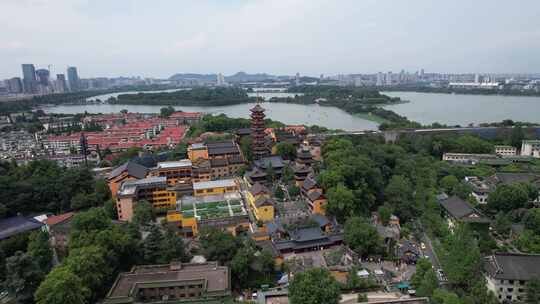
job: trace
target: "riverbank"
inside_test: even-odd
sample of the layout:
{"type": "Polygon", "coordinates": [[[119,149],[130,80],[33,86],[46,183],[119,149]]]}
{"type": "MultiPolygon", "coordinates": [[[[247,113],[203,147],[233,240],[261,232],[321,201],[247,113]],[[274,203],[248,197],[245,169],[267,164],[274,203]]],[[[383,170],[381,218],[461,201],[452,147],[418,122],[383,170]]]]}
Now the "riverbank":
{"type": "Polygon", "coordinates": [[[475,95],[498,96],[508,96],[531,97],[540,97],[540,91],[528,90],[502,89],[468,89],[448,88],[418,87],[398,86],[396,87],[383,87],[384,91],[391,92],[405,92],[428,93],[453,94],[466,95],[475,95]]]}

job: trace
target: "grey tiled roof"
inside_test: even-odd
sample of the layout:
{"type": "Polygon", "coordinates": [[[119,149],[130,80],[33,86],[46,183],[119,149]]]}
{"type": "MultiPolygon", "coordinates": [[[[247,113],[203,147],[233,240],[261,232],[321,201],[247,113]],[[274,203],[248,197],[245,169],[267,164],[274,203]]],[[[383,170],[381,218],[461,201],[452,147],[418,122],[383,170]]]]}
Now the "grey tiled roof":
{"type": "Polygon", "coordinates": [[[118,176],[123,172],[127,170],[129,175],[133,176],[137,178],[141,179],[145,177],[148,171],[148,168],[131,161],[129,161],[116,168],[110,173],[109,178],[110,179],[114,178],[118,176]]]}
{"type": "Polygon", "coordinates": [[[22,216],[16,216],[14,217],[8,218],[0,220],[0,240],[2,240],[18,234],[38,229],[44,225],[40,222],[31,218],[26,218],[22,216]]]}
{"type": "Polygon", "coordinates": [[[490,276],[496,279],[515,280],[529,280],[535,278],[540,278],[540,255],[535,255],[511,253],[496,253],[493,255],[485,258],[485,269],[490,276]]]}

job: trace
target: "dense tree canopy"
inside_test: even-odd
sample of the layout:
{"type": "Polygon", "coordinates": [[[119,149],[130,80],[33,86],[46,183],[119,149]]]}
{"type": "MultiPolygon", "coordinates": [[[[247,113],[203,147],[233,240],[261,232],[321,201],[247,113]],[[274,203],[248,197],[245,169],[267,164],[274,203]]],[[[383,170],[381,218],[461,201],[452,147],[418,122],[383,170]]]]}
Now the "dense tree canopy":
{"type": "Polygon", "coordinates": [[[10,163],[0,163],[0,165],[5,173],[0,175],[0,205],[5,206],[8,215],[14,215],[18,213],[28,214],[34,212],[45,212],[60,213],[71,209],[72,198],[82,193],[85,194],[94,192],[95,182],[93,177],[88,169],[82,168],[73,168],[67,169],[59,167],[55,162],[45,160],[31,161],[28,165],[15,166],[10,163]]]}
{"type": "Polygon", "coordinates": [[[292,304],[338,304],[340,297],[340,289],[339,285],[331,275],[328,270],[321,268],[313,268],[306,271],[296,274],[289,288],[289,299],[292,304]]]}
{"type": "Polygon", "coordinates": [[[523,184],[512,184],[508,185],[501,185],[496,188],[493,192],[489,194],[488,199],[488,207],[491,209],[496,211],[509,212],[515,209],[523,208],[529,199],[529,195],[527,186],[523,184]]]}
{"type": "Polygon", "coordinates": [[[358,253],[363,256],[371,253],[375,253],[380,245],[380,238],[375,227],[374,227],[364,219],[359,217],[351,217],[346,220],[345,226],[345,241],[349,247],[358,253]]]}

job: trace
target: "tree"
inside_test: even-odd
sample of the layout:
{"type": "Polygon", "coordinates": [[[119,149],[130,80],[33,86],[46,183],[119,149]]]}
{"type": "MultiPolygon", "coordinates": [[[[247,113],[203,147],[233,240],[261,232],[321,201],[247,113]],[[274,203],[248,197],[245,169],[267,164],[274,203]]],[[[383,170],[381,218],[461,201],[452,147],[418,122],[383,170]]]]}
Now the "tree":
{"type": "Polygon", "coordinates": [[[528,281],[526,285],[526,296],[525,303],[529,304],[540,303],[540,279],[535,279],[528,281]]]}
{"type": "Polygon", "coordinates": [[[294,180],[294,173],[292,169],[288,166],[285,166],[282,170],[281,179],[283,183],[287,184],[294,180]]]}
{"type": "Polygon", "coordinates": [[[140,227],[150,225],[153,221],[155,216],[152,209],[152,206],[148,201],[144,200],[140,200],[142,201],[138,201],[135,205],[133,219],[133,223],[140,227]]]}
{"type": "Polygon", "coordinates": [[[517,125],[512,128],[512,130],[510,138],[510,145],[518,149],[520,149],[521,148],[523,139],[525,139],[525,136],[523,130],[521,126],[517,125]]]}
{"type": "Polygon", "coordinates": [[[103,179],[97,179],[95,183],[94,190],[95,188],[95,195],[97,204],[101,204],[105,202],[110,199],[111,199],[111,192],[106,181],[103,179]]]}
{"type": "Polygon", "coordinates": [[[293,160],[296,156],[296,149],[294,145],[290,143],[286,142],[281,142],[277,144],[276,145],[276,149],[277,155],[281,156],[284,159],[293,160]]]}
{"type": "Polygon", "coordinates": [[[71,208],[77,210],[96,206],[97,202],[96,193],[78,193],[72,198],[71,203],[71,208]]]}
{"type": "Polygon", "coordinates": [[[345,224],[345,236],[344,234],[345,241],[349,246],[353,250],[363,256],[367,254],[372,253],[377,250],[380,244],[380,239],[378,234],[375,228],[371,225],[364,219],[360,217],[354,217],[348,218],[345,224]]]}
{"type": "Polygon", "coordinates": [[[112,275],[112,270],[105,258],[103,248],[93,245],[75,249],[70,252],[69,255],[64,264],[69,270],[73,274],[80,278],[82,285],[90,290],[91,294],[90,298],[95,300],[105,291],[103,282],[106,282],[110,280],[112,275]]]}
{"type": "Polygon", "coordinates": [[[493,227],[497,233],[501,235],[502,236],[508,236],[510,232],[512,223],[508,215],[502,212],[500,212],[496,215],[494,223],[493,221],[493,227]]]}
{"type": "Polygon", "coordinates": [[[110,199],[105,201],[103,208],[107,215],[111,220],[116,220],[118,216],[116,204],[114,200],[112,199],[110,199]]]}
{"type": "Polygon", "coordinates": [[[214,228],[203,228],[200,232],[199,237],[202,251],[205,257],[209,260],[214,260],[218,261],[222,264],[225,264],[232,260],[238,249],[240,245],[235,237],[228,233],[219,230],[214,228]]]}
{"type": "Polygon", "coordinates": [[[276,175],[275,171],[271,163],[270,162],[267,164],[266,173],[266,179],[269,184],[271,184],[274,182],[276,175]]]}
{"type": "Polygon", "coordinates": [[[240,141],[240,148],[245,159],[250,162],[253,160],[253,155],[251,147],[252,142],[250,137],[242,137],[240,141]]]}
{"type": "Polygon", "coordinates": [[[39,287],[35,295],[35,300],[37,304],[63,304],[67,303],[74,304],[85,304],[91,292],[83,285],[82,280],[65,266],[60,266],[53,269],[39,287]]]}
{"type": "Polygon", "coordinates": [[[292,198],[296,198],[300,193],[300,188],[294,184],[288,187],[288,192],[290,197],[292,198]]]}
{"type": "Polygon", "coordinates": [[[30,240],[28,246],[27,253],[31,258],[37,265],[42,273],[45,274],[49,272],[52,266],[53,256],[53,252],[50,245],[49,238],[49,234],[45,231],[39,230],[41,231],[33,232],[30,236],[30,240]]]}
{"type": "Polygon", "coordinates": [[[39,267],[28,254],[19,251],[12,256],[6,259],[6,278],[4,285],[9,293],[14,296],[18,303],[31,303],[34,293],[38,287],[44,276],[44,273],[39,268],[39,267]]]}
{"type": "Polygon", "coordinates": [[[497,211],[501,211],[506,213],[511,211],[515,209],[521,208],[525,206],[529,199],[529,195],[527,191],[525,186],[521,184],[512,184],[508,185],[504,184],[497,187],[494,191],[489,194],[487,202],[490,209],[497,211]]]}
{"type": "Polygon", "coordinates": [[[458,186],[459,182],[459,180],[453,175],[448,175],[444,177],[443,177],[440,182],[440,185],[446,193],[450,194],[454,194],[454,189],[458,186]]]}
{"type": "Polygon", "coordinates": [[[173,230],[167,229],[164,235],[161,251],[162,256],[165,263],[168,263],[172,261],[187,261],[188,257],[185,251],[184,243],[181,237],[177,236],[173,230]]]}
{"type": "Polygon", "coordinates": [[[166,118],[170,116],[171,114],[175,112],[175,109],[171,106],[170,105],[167,107],[162,107],[160,110],[160,116],[166,118]]]}
{"type": "Polygon", "coordinates": [[[306,271],[296,274],[289,287],[289,299],[292,304],[337,304],[339,301],[341,292],[339,285],[331,275],[328,270],[321,268],[313,268],[306,271]]]}
{"type": "Polygon", "coordinates": [[[524,221],[525,228],[529,229],[533,231],[537,234],[540,235],[540,208],[534,208],[527,210],[527,213],[525,214],[524,221]]]}
{"type": "Polygon", "coordinates": [[[355,214],[357,210],[356,202],[354,193],[352,191],[342,184],[338,184],[336,187],[330,188],[327,192],[328,201],[327,208],[328,213],[335,216],[339,221],[343,221],[347,217],[355,214]]]}
{"type": "Polygon", "coordinates": [[[540,235],[535,233],[534,231],[527,229],[525,229],[519,236],[519,238],[515,241],[515,245],[523,252],[540,254],[540,235]]]}
{"type": "Polygon", "coordinates": [[[418,208],[413,198],[413,187],[407,177],[400,175],[393,175],[390,180],[384,192],[386,200],[394,210],[396,214],[402,221],[406,222],[412,219],[418,215],[418,208]]]}
{"type": "Polygon", "coordinates": [[[283,200],[285,196],[285,194],[282,188],[278,185],[275,190],[274,192],[274,196],[279,200],[283,200]]]}
{"type": "Polygon", "coordinates": [[[392,215],[392,211],[390,207],[385,205],[378,207],[378,214],[380,219],[383,224],[383,225],[387,225],[392,215]]]}
{"type": "Polygon", "coordinates": [[[426,297],[431,297],[434,291],[439,287],[437,275],[433,269],[429,269],[424,275],[423,279],[422,280],[416,290],[416,292],[418,296],[426,297]]]}
{"type": "Polygon", "coordinates": [[[159,227],[152,225],[149,234],[146,238],[143,243],[144,261],[148,264],[154,264],[165,263],[164,258],[161,251],[163,247],[164,241],[163,235],[159,227]]]}
{"type": "Polygon", "coordinates": [[[463,303],[460,299],[457,294],[441,289],[436,289],[433,294],[431,298],[432,302],[435,304],[463,304],[463,303]]]}
{"type": "Polygon", "coordinates": [[[439,256],[446,273],[449,283],[454,286],[468,291],[472,286],[481,276],[481,256],[479,248],[470,228],[464,225],[460,225],[455,229],[454,233],[448,236],[444,243],[442,255],[439,256]]]}

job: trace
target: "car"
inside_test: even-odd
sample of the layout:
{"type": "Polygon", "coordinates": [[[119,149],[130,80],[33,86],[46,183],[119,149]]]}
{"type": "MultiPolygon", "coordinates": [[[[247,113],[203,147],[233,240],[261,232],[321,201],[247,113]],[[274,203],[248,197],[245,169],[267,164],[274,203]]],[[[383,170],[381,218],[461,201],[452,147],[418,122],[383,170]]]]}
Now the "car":
{"type": "Polygon", "coordinates": [[[424,258],[429,259],[430,259],[430,256],[428,255],[424,255],[424,258]]]}
{"type": "Polygon", "coordinates": [[[422,242],[421,245],[421,249],[424,250],[426,249],[426,247],[425,243],[422,242]]]}

